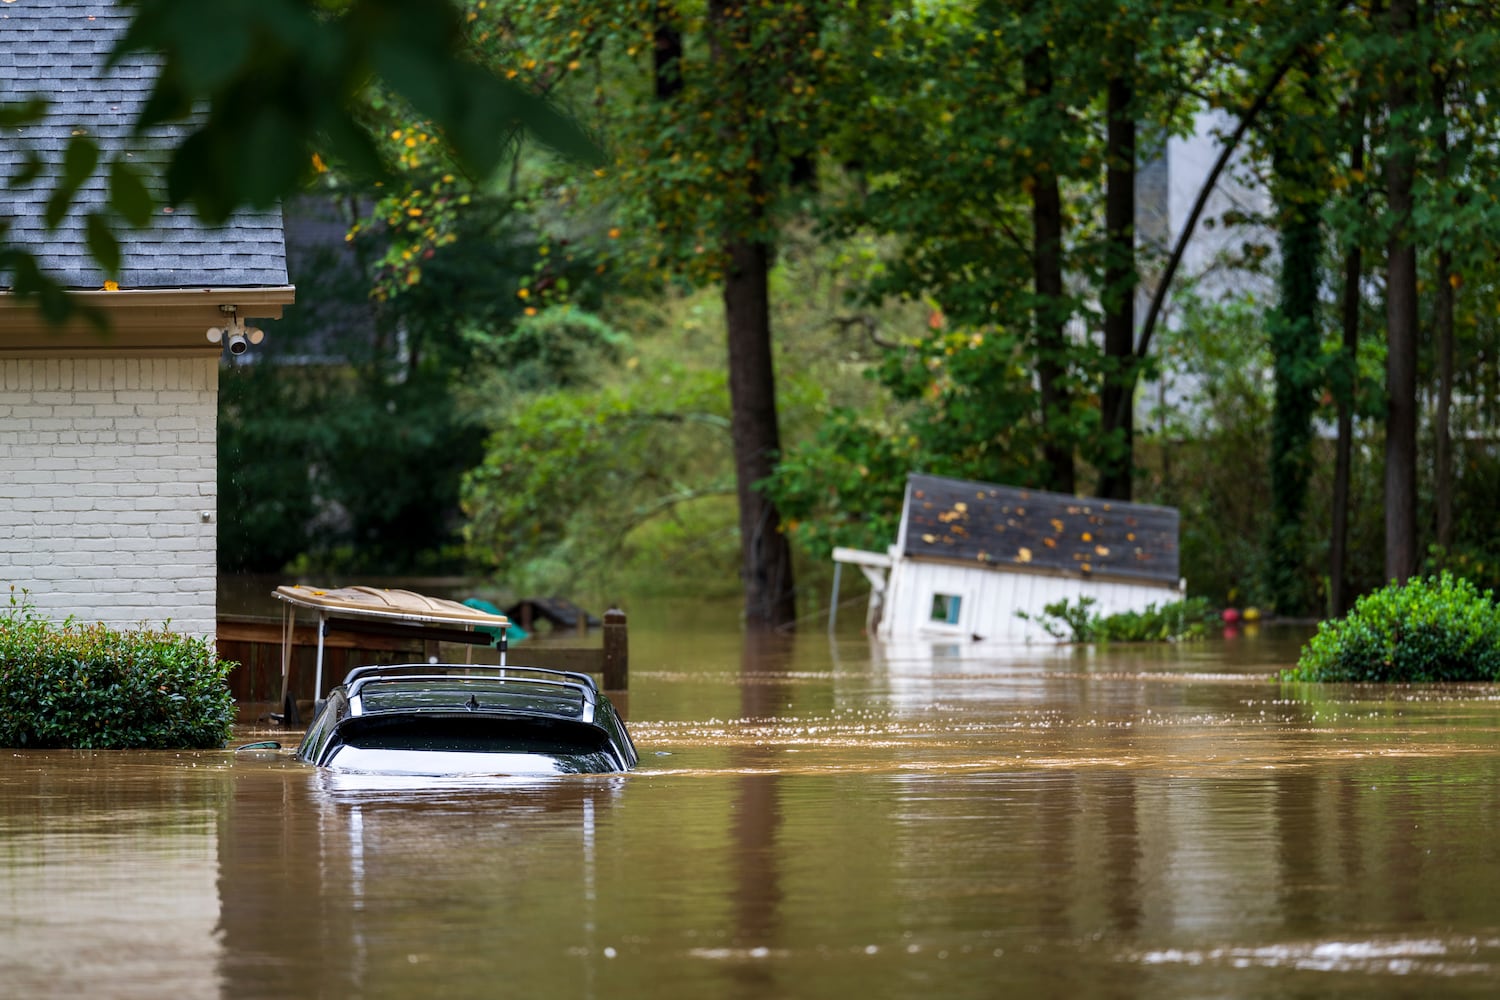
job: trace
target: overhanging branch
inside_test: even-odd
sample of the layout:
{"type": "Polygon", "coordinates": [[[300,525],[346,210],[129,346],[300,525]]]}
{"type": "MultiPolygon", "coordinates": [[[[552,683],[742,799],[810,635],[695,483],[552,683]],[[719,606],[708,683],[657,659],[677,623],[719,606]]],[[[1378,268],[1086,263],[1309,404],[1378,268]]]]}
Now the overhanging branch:
{"type": "Polygon", "coordinates": [[[1122,424],[1133,400],[1139,365],[1145,358],[1156,326],[1161,315],[1167,292],[1184,255],[1187,244],[1191,237],[1221,174],[1252,124],[1268,104],[1282,81],[1300,56],[1306,42],[1301,40],[1291,47],[1248,109],[1242,114],[1236,127],[1229,137],[1201,187],[1158,282],[1145,318],[1127,377],[1126,391],[1121,393],[1114,418],[1116,427],[1122,424]]]}

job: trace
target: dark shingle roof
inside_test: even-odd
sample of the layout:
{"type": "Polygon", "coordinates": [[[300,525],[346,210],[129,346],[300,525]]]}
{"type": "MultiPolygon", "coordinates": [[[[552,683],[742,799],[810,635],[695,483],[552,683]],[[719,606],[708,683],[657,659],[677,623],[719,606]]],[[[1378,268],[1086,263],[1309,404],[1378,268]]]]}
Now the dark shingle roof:
{"type": "Polygon", "coordinates": [[[904,531],[904,555],[975,563],[996,569],[1048,570],[1073,575],[1111,576],[1175,585],[1179,574],[1179,512],[1171,508],[913,474],[908,478],[904,531]]]}
{"type": "MultiPolygon", "coordinates": [[[[42,213],[53,182],[49,176],[28,187],[9,191],[0,180],[0,219],[11,223],[9,239],[36,254],[49,274],[71,288],[100,288],[106,277],[89,256],[83,229],[86,211],[105,202],[105,165],[119,151],[153,177],[165,160],[172,133],[163,129],[148,137],[131,136],[131,123],[155,84],[155,60],[133,56],[106,73],[101,69],[112,47],[130,24],[130,12],[107,0],[8,0],[0,5],[0,101],[20,101],[37,94],[51,101],[49,116],[39,124],[0,131],[0,178],[12,176],[31,148],[56,167],[71,136],[82,129],[102,147],[101,170],[81,192],[72,212],[57,231],[47,233],[42,213]]],[[[136,231],[121,223],[116,227],[123,254],[120,288],[227,287],[284,286],[287,282],[281,211],[241,212],[222,227],[203,227],[188,208],[159,209],[150,229],[136,231]]],[[[9,276],[0,273],[0,288],[9,286],[9,276]]]]}

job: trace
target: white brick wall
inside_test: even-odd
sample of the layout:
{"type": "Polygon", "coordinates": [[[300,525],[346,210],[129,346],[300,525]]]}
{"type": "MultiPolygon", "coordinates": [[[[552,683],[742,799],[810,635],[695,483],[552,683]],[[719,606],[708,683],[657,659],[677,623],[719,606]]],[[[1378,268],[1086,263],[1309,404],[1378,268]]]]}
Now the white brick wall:
{"type": "Polygon", "coordinates": [[[0,603],[8,600],[10,586],[29,591],[29,601],[49,617],[106,622],[118,627],[158,626],[169,620],[171,630],[212,638],[216,623],[216,436],[218,357],[0,358],[0,603]]]}

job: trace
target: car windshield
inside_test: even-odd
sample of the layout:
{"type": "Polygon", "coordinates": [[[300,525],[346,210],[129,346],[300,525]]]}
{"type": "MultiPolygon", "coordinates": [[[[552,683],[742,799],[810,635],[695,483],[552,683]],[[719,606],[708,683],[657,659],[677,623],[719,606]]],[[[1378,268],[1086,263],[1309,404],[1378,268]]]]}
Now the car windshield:
{"type": "Polygon", "coordinates": [[[360,687],[364,714],[396,711],[437,710],[502,711],[545,715],[560,718],[581,719],[584,715],[584,696],[578,688],[568,685],[515,679],[447,677],[437,681],[429,677],[369,680],[360,687]]]}

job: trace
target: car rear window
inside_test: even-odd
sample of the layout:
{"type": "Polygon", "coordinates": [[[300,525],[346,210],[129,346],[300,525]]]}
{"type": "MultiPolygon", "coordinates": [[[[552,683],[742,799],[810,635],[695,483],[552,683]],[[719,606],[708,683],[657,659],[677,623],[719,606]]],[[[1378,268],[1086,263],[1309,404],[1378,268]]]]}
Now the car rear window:
{"type": "Polygon", "coordinates": [[[567,685],[489,678],[448,678],[440,685],[434,685],[430,678],[398,679],[368,681],[360,688],[364,714],[406,710],[480,710],[537,713],[562,718],[582,719],[584,712],[584,699],[580,690],[567,685]]]}
{"type": "Polygon", "coordinates": [[[595,727],[574,721],[477,715],[437,717],[413,714],[409,715],[366,716],[346,720],[339,733],[340,741],[346,745],[367,749],[485,753],[531,753],[555,756],[592,754],[608,748],[608,735],[595,727]]]}

